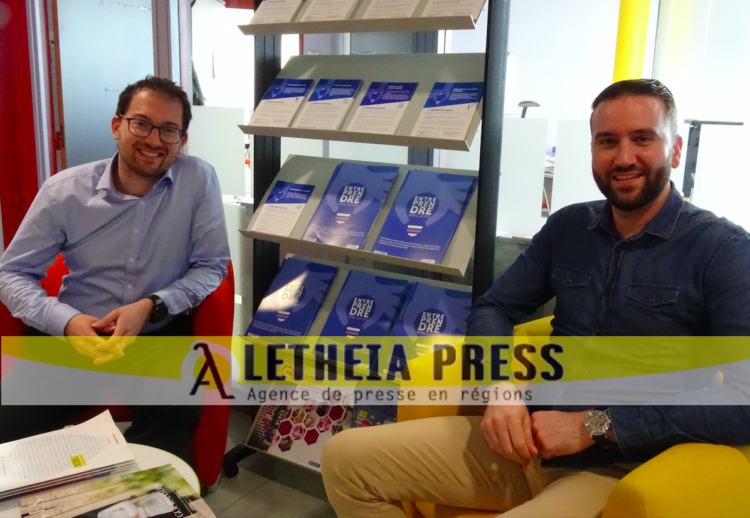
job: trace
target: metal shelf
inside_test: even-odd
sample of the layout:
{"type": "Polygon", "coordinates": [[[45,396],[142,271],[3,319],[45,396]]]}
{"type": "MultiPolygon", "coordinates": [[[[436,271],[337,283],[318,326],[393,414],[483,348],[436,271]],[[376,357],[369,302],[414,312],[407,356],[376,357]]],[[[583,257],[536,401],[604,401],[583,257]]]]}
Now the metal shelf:
{"type": "Polygon", "coordinates": [[[427,4],[427,0],[421,0],[411,18],[363,19],[364,15],[372,0],[363,0],[355,9],[350,19],[327,21],[302,21],[309,6],[310,2],[305,2],[293,21],[286,23],[250,24],[238,26],[242,33],[249,36],[257,36],[283,34],[326,34],[372,32],[406,32],[452,30],[473,30],[484,5],[474,15],[434,17],[421,17],[427,4]]]}
{"type": "Polygon", "coordinates": [[[365,94],[370,83],[374,81],[401,82],[419,82],[418,87],[407,109],[395,134],[391,135],[352,132],[339,130],[310,130],[293,128],[294,122],[287,128],[241,125],[240,129],[247,134],[277,137],[287,137],[367,143],[423,148],[469,151],[482,117],[484,99],[478,107],[465,137],[461,140],[412,137],[411,133],[423,108],[428,96],[436,82],[484,82],[485,53],[471,53],[467,54],[423,54],[401,55],[345,56],[297,56],[292,58],[276,77],[290,79],[312,79],[316,82],[321,79],[363,79],[363,86],[355,99],[352,107],[340,127],[347,128],[365,94]]]}

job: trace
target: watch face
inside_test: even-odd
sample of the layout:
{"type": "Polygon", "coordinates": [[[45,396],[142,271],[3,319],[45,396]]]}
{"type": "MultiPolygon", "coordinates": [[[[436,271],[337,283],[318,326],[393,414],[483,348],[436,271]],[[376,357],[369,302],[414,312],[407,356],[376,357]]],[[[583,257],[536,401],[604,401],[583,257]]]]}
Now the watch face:
{"type": "Polygon", "coordinates": [[[605,435],[610,426],[610,419],[604,411],[594,410],[589,413],[586,418],[584,424],[587,431],[593,436],[605,435]]]}

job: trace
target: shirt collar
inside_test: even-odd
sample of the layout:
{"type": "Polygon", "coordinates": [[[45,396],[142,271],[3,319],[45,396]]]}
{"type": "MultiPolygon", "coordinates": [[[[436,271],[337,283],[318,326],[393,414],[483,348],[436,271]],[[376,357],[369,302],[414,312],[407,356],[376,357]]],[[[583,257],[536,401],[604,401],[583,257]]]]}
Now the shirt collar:
{"type": "MultiPolygon", "coordinates": [[[[114,193],[121,194],[115,187],[112,178],[112,169],[117,165],[119,158],[119,153],[116,153],[106,165],[103,173],[96,187],[97,190],[109,190],[114,193]]],[[[157,186],[163,182],[174,184],[173,165],[167,171],[160,179],[154,187],[153,191],[157,186]]]]}
{"type": "MultiPolygon", "coordinates": [[[[666,240],[670,238],[678,219],[684,205],[684,201],[672,182],[670,181],[671,190],[669,196],[660,210],[646,225],[639,233],[629,239],[636,239],[645,233],[650,233],[666,240]]],[[[604,230],[612,234],[617,235],[616,227],[614,223],[610,202],[606,202],[603,206],[601,212],[597,215],[587,229],[591,230],[599,226],[604,230]]]]}

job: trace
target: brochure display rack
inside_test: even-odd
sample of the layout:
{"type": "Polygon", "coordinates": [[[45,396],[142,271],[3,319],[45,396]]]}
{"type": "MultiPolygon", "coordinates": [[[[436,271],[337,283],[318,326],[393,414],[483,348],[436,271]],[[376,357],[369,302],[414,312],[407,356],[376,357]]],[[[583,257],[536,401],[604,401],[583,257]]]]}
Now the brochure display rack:
{"type": "MultiPolygon", "coordinates": [[[[282,261],[281,250],[306,256],[303,260],[339,268],[307,334],[316,337],[324,328],[351,271],[368,271],[374,275],[439,286],[445,296],[446,308],[457,305],[468,311],[467,292],[475,298],[489,289],[493,279],[505,74],[508,46],[510,0],[413,0],[414,10],[410,17],[370,19],[367,14],[379,0],[359,0],[351,11],[346,0],[335,1],[344,14],[338,19],[306,11],[313,8],[316,0],[296,4],[296,0],[265,0],[279,15],[240,28],[247,35],[255,35],[255,107],[275,97],[270,85],[279,80],[313,80],[287,124],[271,125],[256,121],[239,127],[244,133],[254,135],[254,185],[257,210],[243,235],[253,239],[253,305],[256,310],[268,292],[282,261]],[[416,33],[413,39],[416,54],[327,56],[311,55],[292,57],[281,70],[281,34],[342,33],[388,31],[433,31],[473,27],[485,4],[488,30],[486,54],[428,54],[437,50],[437,33],[416,33]],[[347,183],[337,193],[343,206],[332,203],[328,216],[316,218],[314,231],[306,233],[335,173],[344,162],[376,167],[397,166],[398,172],[374,220],[365,232],[364,245],[355,240],[341,246],[329,244],[319,236],[355,216],[350,200],[366,199],[363,190],[347,183]],[[390,164],[293,155],[281,165],[281,136],[410,147],[410,164],[390,164]],[[445,210],[431,184],[446,184],[453,180],[457,184],[440,188],[453,212],[444,224],[454,230],[450,240],[440,245],[426,244],[426,248],[444,247],[425,260],[374,245],[384,235],[390,248],[398,244],[397,230],[418,237],[433,215],[445,210]],[[433,149],[469,150],[482,120],[479,172],[430,167],[433,149]],[[424,181],[425,187],[398,198],[409,173],[435,174],[435,182],[424,181]],[[437,274],[464,277],[473,259],[472,277],[464,284],[448,283],[429,277],[437,274]],[[320,125],[303,106],[312,98],[322,104],[310,108],[327,120],[320,125]],[[363,108],[389,103],[377,112],[363,113],[363,108]],[[400,214],[401,223],[394,223],[394,211],[400,214]],[[331,92],[337,82],[341,85],[336,96],[331,92]],[[411,219],[413,214],[424,216],[421,221],[411,219]]],[[[446,324],[442,310],[424,318],[417,306],[428,294],[405,292],[403,298],[416,306],[400,326],[408,334],[446,324]]],[[[225,476],[237,475],[237,462],[252,452],[244,443],[225,455],[225,476]]],[[[366,296],[356,295],[350,302],[365,311],[370,306],[366,296]]],[[[349,334],[359,334],[356,322],[341,322],[349,334]]],[[[449,328],[458,329],[460,323],[450,321],[449,328]]]]}
{"type": "MultiPolygon", "coordinates": [[[[473,193],[441,262],[436,264],[425,263],[388,255],[374,254],[372,250],[409,170],[416,169],[437,173],[449,173],[476,178],[477,171],[432,168],[423,166],[398,165],[399,172],[385,201],[368,233],[363,249],[359,250],[308,241],[302,238],[319,204],[334,171],[341,160],[298,156],[290,156],[277,175],[274,184],[279,181],[297,184],[314,186],[313,194],[306,204],[289,236],[277,235],[253,229],[262,213],[257,210],[246,229],[241,231],[246,237],[283,244],[286,250],[311,257],[332,258],[343,260],[350,258],[387,263],[460,277],[464,276],[471,258],[476,229],[477,193],[473,193]]],[[[269,191],[261,201],[260,206],[265,204],[273,191],[269,191]]]]}

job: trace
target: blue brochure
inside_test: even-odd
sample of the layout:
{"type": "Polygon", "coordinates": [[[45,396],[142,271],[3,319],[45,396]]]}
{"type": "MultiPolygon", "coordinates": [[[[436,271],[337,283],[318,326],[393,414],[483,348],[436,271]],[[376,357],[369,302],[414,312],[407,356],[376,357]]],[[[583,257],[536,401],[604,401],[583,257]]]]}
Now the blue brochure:
{"type": "Polygon", "coordinates": [[[354,102],[354,98],[363,84],[362,80],[320,79],[295,122],[294,128],[309,129],[337,130],[354,102]]]}
{"type": "Polygon", "coordinates": [[[277,78],[272,83],[264,95],[263,100],[279,99],[304,97],[313,83],[313,79],[283,79],[277,78]]]}
{"type": "Polygon", "coordinates": [[[360,105],[366,106],[382,104],[406,102],[410,101],[419,83],[399,83],[377,82],[372,82],[369,87],[360,105]]]}
{"type": "Polygon", "coordinates": [[[257,336],[302,336],[306,335],[320,308],[321,304],[329,289],[332,281],[338,271],[338,267],[323,265],[294,258],[286,258],[279,269],[247,330],[246,335],[257,336]]]}
{"type": "Polygon", "coordinates": [[[368,89],[348,126],[347,131],[383,134],[394,134],[399,126],[402,118],[417,88],[418,83],[400,83],[372,82],[368,89]]]}
{"type": "Polygon", "coordinates": [[[395,166],[376,166],[343,162],[337,166],[322,198],[302,238],[304,240],[355,249],[361,249],[400,169],[395,166]]]}
{"type": "Polygon", "coordinates": [[[292,121],[313,83],[312,79],[280,79],[276,78],[272,83],[255,109],[250,121],[250,125],[273,127],[288,127],[292,121]]]}
{"type": "Polygon", "coordinates": [[[329,337],[348,336],[352,337],[361,336],[388,336],[394,320],[399,312],[409,281],[377,276],[357,271],[350,271],[322,332],[322,336],[329,337]]]}
{"type": "Polygon", "coordinates": [[[265,203],[278,204],[302,204],[307,203],[314,189],[314,185],[292,183],[279,180],[275,184],[265,203]]]}
{"type": "Polygon", "coordinates": [[[260,206],[257,214],[254,219],[252,230],[260,232],[288,237],[290,236],[302,212],[314,189],[313,185],[292,183],[279,180],[274,185],[265,202],[260,206]]]}
{"type": "Polygon", "coordinates": [[[389,213],[373,248],[373,252],[434,264],[441,263],[443,258],[476,185],[477,177],[444,173],[436,173],[419,170],[410,170],[389,213]]]}
{"type": "Polygon", "coordinates": [[[416,282],[411,285],[403,308],[391,333],[394,337],[445,336],[466,336],[467,320],[472,307],[471,293],[443,288],[422,283],[416,282]]]}
{"type": "Polygon", "coordinates": [[[484,90],[484,82],[473,82],[471,83],[435,83],[435,84],[423,108],[432,108],[477,103],[481,100],[484,90]]]}
{"type": "Polygon", "coordinates": [[[349,98],[354,98],[363,84],[363,80],[324,79],[320,79],[308,101],[313,102],[349,98]]]}

